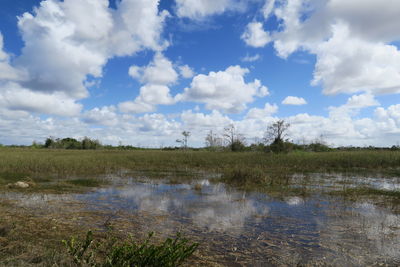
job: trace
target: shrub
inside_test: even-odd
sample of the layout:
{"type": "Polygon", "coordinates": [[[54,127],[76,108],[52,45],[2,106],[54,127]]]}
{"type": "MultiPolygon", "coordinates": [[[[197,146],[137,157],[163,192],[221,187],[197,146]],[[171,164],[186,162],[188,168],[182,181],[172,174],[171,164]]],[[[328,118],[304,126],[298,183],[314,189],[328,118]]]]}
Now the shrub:
{"type": "Polygon", "coordinates": [[[274,152],[275,153],[287,153],[293,150],[293,145],[291,142],[285,141],[281,139],[275,139],[273,143],[269,146],[270,151],[274,152]]]}

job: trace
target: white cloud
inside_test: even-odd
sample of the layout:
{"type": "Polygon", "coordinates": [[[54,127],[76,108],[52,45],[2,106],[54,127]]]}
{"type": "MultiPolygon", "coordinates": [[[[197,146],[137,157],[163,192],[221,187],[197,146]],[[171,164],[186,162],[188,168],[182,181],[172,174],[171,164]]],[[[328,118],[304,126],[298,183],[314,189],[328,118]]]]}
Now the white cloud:
{"type": "Polygon", "coordinates": [[[230,66],[225,71],[211,72],[208,75],[200,74],[194,77],[189,88],[185,88],[183,94],[176,95],[176,100],[181,101],[191,101],[205,103],[207,109],[211,110],[215,109],[230,113],[237,113],[243,111],[247,106],[247,104],[253,102],[255,96],[262,97],[268,95],[268,91],[267,87],[263,86],[260,81],[256,79],[250,83],[245,82],[244,77],[249,71],[248,69],[237,66],[230,66]]]}
{"type": "Polygon", "coordinates": [[[200,0],[202,1],[194,0],[175,0],[176,4],[176,12],[178,17],[184,17],[189,18],[195,20],[201,20],[208,16],[217,15],[221,14],[227,11],[238,11],[245,10],[247,4],[247,0],[200,0]]]}
{"type": "Polygon", "coordinates": [[[293,96],[289,96],[285,98],[282,102],[282,104],[287,105],[303,105],[307,104],[306,100],[304,98],[293,96]]]}
{"type": "Polygon", "coordinates": [[[133,100],[135,101],[128,101],[122,102],[118,104],[118,107],[121,112],[128,113],[141,113],[152,112],[156,109],[154,105],[143,102],[137,101],[133,100]]]}
{"type": "MultiPolygon", "coordinates": [[[[375,110],[375,115],[379,128],[383,128],[384,130],[385,131],[394,134],[400,134],[400,104],[396,104],[398,105],[394,105],[390,106],[386,109],[379,107],[375,110]]],[[[396,141],[399,142],[399,140],[396,141]]]]}
{"type": "Polygon", "coordinates": [[[90,124],[94,124],[108,126],[113,126],[117,125],[118,121],[118,116],[116,112],[116,108],[113,106],[103,106],[105,107],[97,108],[97,107],[83,113],[82,116],[83,121],[90,124]]]}
{"type": "Polygon", "coordinates": [[[7,53],[4,51],[3,50],[4,43],[3,42],[3,36],[0,32],[0,61],[5,61],[7,60],[8,62],[9,57],[7,53]]]}
{"type": "Polygon", "coordinates": [[[246,62],[253,62],[258,60],[262,57],[258,54],[254,54],[256,55],[251,56],[247,54],[245,57],[241,58],[241,61],[246,62]]]}
{"type": "Polygon", "coordinates": [[[138,101],[151,104],[154,105],[162,104],[166,105],[173,104],[174,100],[171,96],[169,92],[169,88],[168,87],[164,85],[152,84],[148,84],[143,86],[140,88],[140,96],[138,97],[138,101]]]}
{"type": "Polygon", "coordinates": [[[173,66],[172,62],[168,60],[165,56],[160,53],[156,53],[152,61],[149,65],[145,67],[131,66],[129,69],[129,75],[134,78],[139,79],[140,82],[146,84],[151,84],[166,85],[175,83],[178,79],[178,75],[173,66]]]}
{"type": "Polygon", "coordinates": [[[178,74],[175,70],[172,63],[160,53],[156,53],[152,61],[149,65],[145,67],[131,66],[129,69],[129,75],[134,78],[145,84],[140,89],[139,96],[133,101],[129,101],[120,103],[119,106],[120,111],[124,112],[137,113],[150,112],[155,111],[157,105],[162,104],[167,105],[174,104],[175,101],[170,94],[170,90],[168,85],[175,83],[178,78],[178,74]]]}
{"type": "Polygon", "coordinates": [[[113,41],[112,45],[116,47],[113,49],[118,51],[117,55],[130,55],[136,51],[132,50],[136,47],[145,48],[150,48],[157,51],[163,50],[169,44],[165,40],[161,40],[160,36],[163,30],[165,20],[169,15],[168,11],[164,10],[160,12],[158,10],[159,4],[159,0],[122,0],[118,6],[117,14],[114,14],[115,18],[115,28],[116,32],[113,35],[113,41]]]}
{"type": "Polygon", "coordinates": [[[400,52],[394,45],[386,45],[382,43],[374,43],[354,38],[347,25],[341,24],[337,24],[333,26],[333,34],[332,38],[318,46],[316,51],[317,55],[317,62],[314,74],[313,84],[323,84],[325,94],[366,92],[377,93],[400,93],[400,52]]]}
{"type": "MultiPolygon", "coordinates": [[[[116,10],[109,8],[109,1],[105,0],[94,1],[90,0],[46,0],[41,2],[39,7],[35,8],[33,13],[25,13],[18,18],[18,25],[25,45],[20,56],[14,59],[11,66],[9,62],[9,57],[0,49],[0,80],[12,79],[19,82],[20,87],[30,91],[44,97],[37,97],[38,105],[43,105],[48,103],[39,101],[51,98],[66,110],[77,100],[87,97],[88,93],[85,85],[88,75],[95,77],[101,77],[103,67],[111,57],[130,55],[144,49],[149,49],[160,51],[166,47],[167,42],[161,40],[161,34],[168,11],[158,12],[158,0],[123,0],[119,2],[116,10]]],[[[19,107],[32,110],[32,106],[25,103],[19,107]]],[[[49,110],[51,115],[56,113],[48,109],[42,108],[36,110],[49,110]]],[[[1,36],[0,44],[2,49],[3,40],[1,36]]],[[[14,108],[18,109],[17,104],[13,104],[14,108]]],[[[7,95],[8,99],[16,99],[7,95]]]]}
{"type": "Polygon", "coordinates": [[[400,39],[400,32],[398,28],[400,21],[400,2],[391,0],[375,1],[369,1],[357,0],[353,1],[339,0],[324,1],[304,0],[287,0],[275,9],[274,13],[280,22],[281,31],[273,32],[274,46],[280,56],[285,58],[297,50],[305,50],[316,55],[317,59],[312,85],[322,84],[325,94],[368,92],[375,94],[388,93],[400,93],[399,57],[400,53],[397,47],[390,43],[400,39]]]}
{"type": "Polygon", "coordinates": [[[146,84],[140,88],[140,93],[138,97],[133,101],[129,101],[120,103],[119,106],[120,111],[127,113],[138,113],[151,112],[155,111],[156,107],[155,106],[160,104],[167,105],[174,104],[175,101],[170,94],[170,91],[168,87],[164,85],[152,84],[146,84]]]}
{"type": "Polygon", "coordinates": [[[19,80],[20,78],[23,74],[18,70],[14,68],[10,65],[10,57],[3,49],[4,44],[3,41],[3,37],[0,31],[0,81],[3,80],[19,80]]]}
{"type": "Polygon", "coordinates": [[[246,27],[246,31],[242,34],[241,39],[243,39],[246,44],[253,47],[263,47],[271,41],[271,38],[268,32],[265,32],[263,28],[263,24],[259,22],[250,22],[246,27]]]}
{"type": "Polygon", "coordinates": [[[63,116],[77,116],[80,112],[82,108],[82,105],[75,102],[75,100],[59,92],[52,93],[34,92],[28,89],[22,87],[18,84],[13,82],[9,82],[4,84],[0,84],[0,102],[2,107],[12,110],[23,110],[31,112],[40,113],[51,114],[63,116]]]}
{"type": "Polygon", "coordinates": [[[263,15],[266,20],[269,18],[273,11],[275,3],[275,0],[266,0],[264,5],[262,9],[262,11],[263,15]]]}
{"type": "Polygon", "coordinates": [[[336,107],[329,107],[329,111],[330,117],[335,119],[337,122],[348,120],[346,121],[351,121],[351,116],[355,116],[359,113],[361,109],[368,107],[376,106],[380,105],[378,101],[375,99],[373,95],[367,94],[363,94],[359,95],[354,95],[349,98],[348,99],[346,103],[346,104],[336,107]]]}
{"type": "Polygon", "coordinates": [[[353,108],[362,108],[366,107],[375,106],[379,105],[379,102],[375,99],[373,95],[369,94],[363,94],[359,95],[354,95],[349,98],[346,104],[346,106],[353,108]]]}
{"type": "Polygon", "coordinates": [[[180,75],[184,78],[189,79],[187,78],[192,78],[195,74],[193,70],[187,65],[181,65],[183,66],[179,66],[180,75]]]}
{"type": "Polygon", "coordinates": [[[154,132],[154,134],[159,136],[172,135],[170,134],[174,132],[176,133],[180,126],[177,122],[173,121],[168,121],[168,119],[162,114],[145,114],[145,115],[139,118],[138,121],[140,124],[140,131],[148,132],[150,131],[154,132]]]}
{"type": "Polygon", "coordinates": [[[194,128],[197,129],[205,127],[205,128],[210,129],[223,127],[233,122],[230,118],[222,114],[218,111],[214,110],[209,114],[200,113],[200,112],[193,113],[192,109],[187,111],[183,111],[181,115],[181,118],[182,122],[190,128],[194,128]]]}
{"type": "Polygon", "coordinates": [[[263,109],[257,108],[253,108],[249,110],[246,116],[246,119],[263,119],[267,117],[269,117],[276,113],[278,110],[278,106],[275,104],[271,105],[273,104],[266,103],[263,109]]]}

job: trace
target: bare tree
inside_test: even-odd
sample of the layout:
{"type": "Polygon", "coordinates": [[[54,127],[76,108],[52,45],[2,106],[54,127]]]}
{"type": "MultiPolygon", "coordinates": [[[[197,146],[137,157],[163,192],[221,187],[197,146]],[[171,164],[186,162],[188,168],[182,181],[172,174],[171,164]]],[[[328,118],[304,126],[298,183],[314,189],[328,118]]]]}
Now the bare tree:
{"type": "Polygon", "coordinates": [[[288,136],[288,130],[290,126],[291,125],[283,120],[278,120],[268,126],[266,131],[264,141],[269,144],[276,142],[283,142],[288,136]]]}
{"type": "Polygon", "coordinates": [[[189,136],[190,138],[191,133],[188,131],[184,131],[181,133],[183,136],[183,138],[181,139],[177,139],[176,142],[181,143],[183,148],[186,149],[187,149],[187,144],[189,136]]]}
{"type": "Polygon", "coordinates": [[[291,125],[283,120],[278,120],[268,126],[266,131],[264,141],[265,139],[266,144],[269,144],[270,150],[275,153],[288,152],[292,149],[293,145],[289,142],[287,138],[288,136],[288,130],[290,126],[291,125]]]}
{"type": "Polygon", "coordinates": [[[205,138],[205,143],[206,147],[212,148],[221,147],[222,145],[222,139],[215,134],[211,129],[205,138]]]}
{"type": "Polygon", "coordinates": [[[232,151],[236,151],[243,150],[245,146],[245,139],[243,135],[239,133],[233,124],[231,124],[224,128],[224,132],[223,136],[227,145],[232,151]]]}

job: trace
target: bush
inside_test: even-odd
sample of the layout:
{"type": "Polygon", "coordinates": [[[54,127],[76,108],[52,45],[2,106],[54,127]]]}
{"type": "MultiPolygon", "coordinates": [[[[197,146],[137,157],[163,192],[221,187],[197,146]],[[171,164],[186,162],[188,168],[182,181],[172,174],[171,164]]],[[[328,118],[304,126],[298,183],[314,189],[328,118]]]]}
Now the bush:
{"type": "Polygon", "coordinates": [[[245,144],[241,141],[239,140],[237,140],[233,142],[230,146],[231,151],[235,152],[244,151],[246,148],[245,144]]]}
{"type": "Polygon", "coordinates": [[[294,145],[290,142],[281,140],[283,139],[275,139],[273,143],[269,146],[269,150],[275,153],[287,153],[293,150],[294,145]]]}
{"type": "Polygon", "coordinates": [[[102,147],[102,146],[98,140],[87,138],[89,137],[84,137],[81,142],[73,138],[68,138],[58,139],[60,138],[55,139],[51,137],[50,137],[45,140],[44,148],[63,149],[97,149],[102,147]]]}

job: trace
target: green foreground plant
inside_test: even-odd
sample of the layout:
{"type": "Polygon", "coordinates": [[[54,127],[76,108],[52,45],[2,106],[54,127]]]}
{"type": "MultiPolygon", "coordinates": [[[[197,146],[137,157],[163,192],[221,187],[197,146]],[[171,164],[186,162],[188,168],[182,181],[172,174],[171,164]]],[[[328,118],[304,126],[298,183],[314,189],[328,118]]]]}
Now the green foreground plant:
{"type": "Polygon", "coordinates": [[[100,266],[104,267],[121,266],[165,266],[169,267],[181,265],[185,260],[191,256],[198,247],[198,243],[189,244],[189,239],[183,238],[179,232],[174,239],[168,238],[159,245],[154,244],[150,242],[155,233],[149,233],[147,238],[141,243],[137,243],[133,239],[120,243],[113,237],[106,241],[94,240],[92,231],[88,231],[84,240],[79,240],[72,236],[70,240],[62,240],[67,249],[68,253],[72,258],[75,264],[79,266],[100,266]]]}

